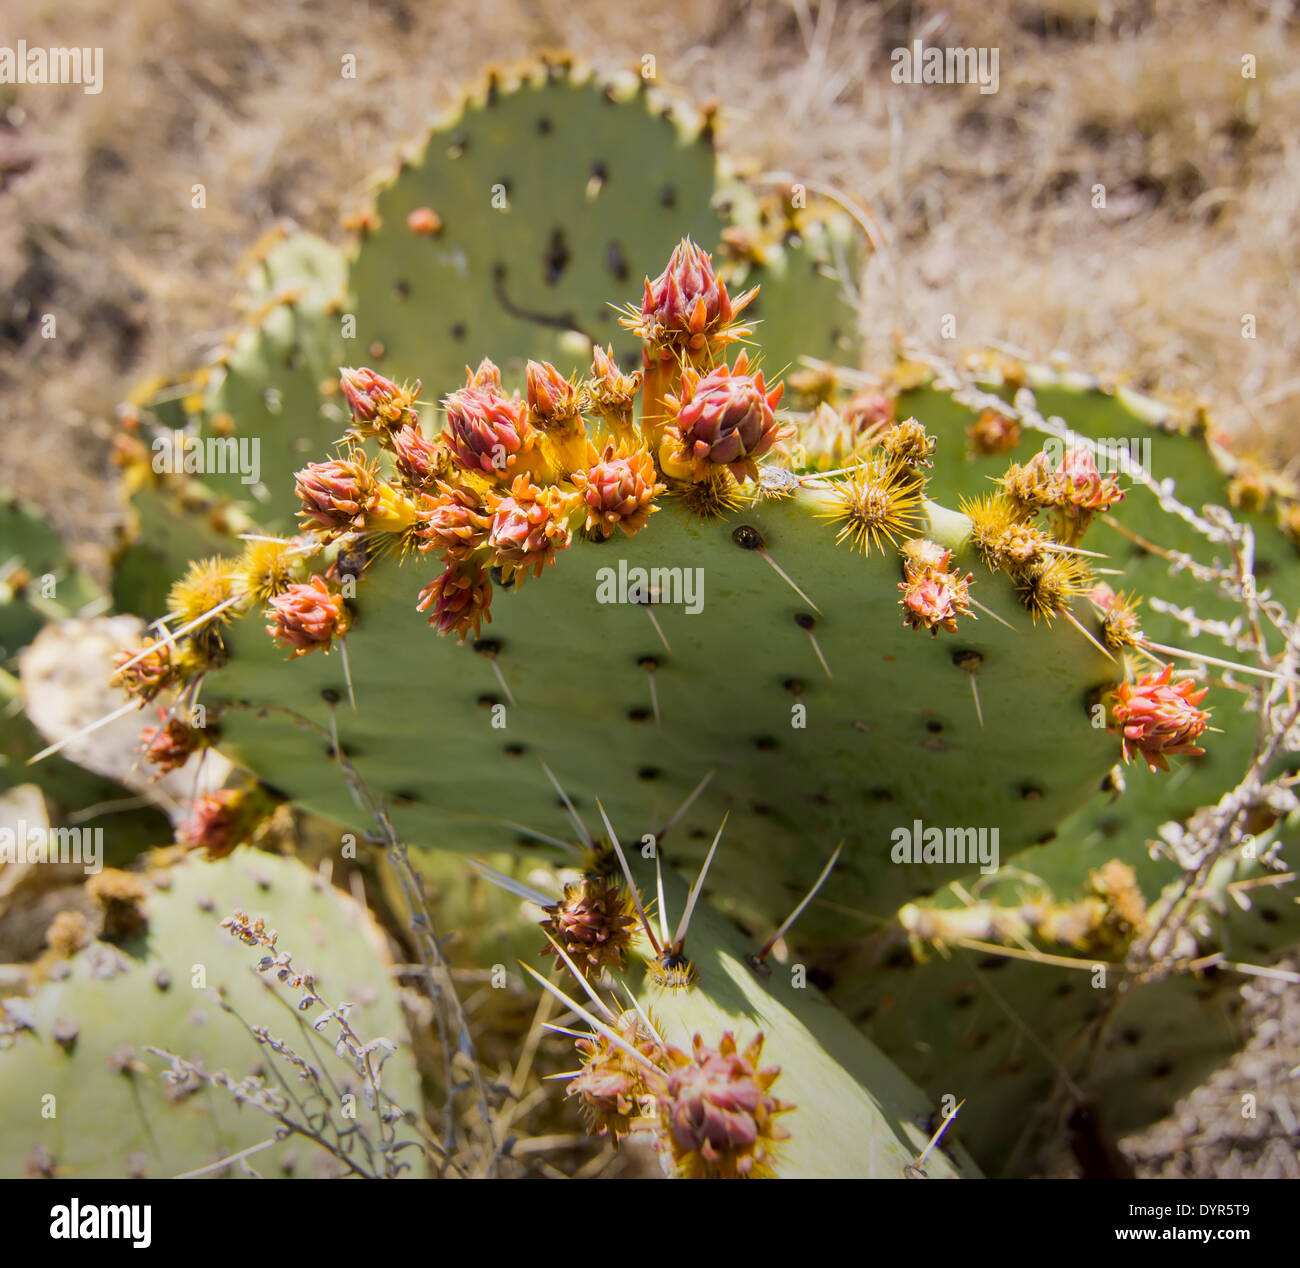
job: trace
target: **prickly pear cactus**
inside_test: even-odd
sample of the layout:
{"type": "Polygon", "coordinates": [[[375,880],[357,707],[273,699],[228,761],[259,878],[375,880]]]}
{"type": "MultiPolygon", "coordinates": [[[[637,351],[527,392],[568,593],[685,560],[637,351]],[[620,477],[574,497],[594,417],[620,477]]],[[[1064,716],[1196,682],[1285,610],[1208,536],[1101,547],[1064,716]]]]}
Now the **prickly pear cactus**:
{"type": "MultiPolygon", "coordinates": [[[[361,832],[380,822],[442,879],[448,851],[583,859],[584,888],[552,903],[549,920],[593,1030],[577,1038],[583,1069],[572,1087],[598,1133],[651,1132],[672,1175],[906,1174],[954,1165],[941,1151],[918,1161],[937,1126],[924,1107],[964,1105],[949,1131],[989,1173],[1040,1171],[1069,1149],[1084,1174],[1123,1168],[1112,1138],[1157,1116],[1238,1043],[1233,980],[1296,944],[1296,908],[1282,856],[1293,836],[1297,664],[1294,493],[1153,402],[1082,376],[987,357],[956,367],[911,354],[873,380],[851,368],[855,262],[844,219],[756,192],[717,164],[710,121],[665,116],[640,84],[606,84],[558,60],[520,78],[492,77],[361,214],[340,308],[320,288],[318,333],[337,316],[348,367],[307,393],[306,355],[277,362],[258,336],[228,389],[234,431],[281,427],[276,464],[320,441],[257,505],[235,499],[247,540],[193,565],[167,596],[166,636],[121,658],[118,681],[143,701],[175,688],[218,715],[222,749],[285,797],[361,832]],[[646,912],[688,907],[672,869],[703,865],[708,883],[686,946],[646,912]],[[611,860],[616,837],[665,867],[654,903],[632,901],[652,883],[611,860]],[[781,924],[777,951],[747,959],[734,928],[760,936],[781,924]],[[718,1110],[733,1092],[754,1112],[739,1125],[718,1110]],[[265,406],[290,394],[295,405],[277,422],[265,406]],[[299,372],[300,394],[271,380],[299,372]]],[[[213,806],[186,841],[222,853],[232,830],[213,806]]],[[[475,941],[486,965],[516,946],[505,929],[475,941]]]]}
{"type": "Polygon", "coordinates": [[[82,916],[56,920],[52,950],[37,965],[32,992],[0,1000],[0,1165],[5,1175],[75,1178],[199,1174],[287,1176],[424,1173],[423,1154],[399,1109],[418,1109],[419,1087],[382,935],[363,909],[293,861],[243,850],[219,862],[174,861],[143,874],[105,871],[91,882],[104,917],[98,940],[82,916]],[[362,1058],[379,1078],[360,1077],[355,1053],[374,1040],[378,1044],[362,1058]],[[286,1117],[304,1128],[277,1136],[286,1117]],[[316,1073],[303,1080],[303,1061],[316,1073]],[[374,1106],[366,1098],[377,1083],[374,1106]]]}
{"type": "MultiPolygon", "coordinates": [[[[526,397],[510,396],[487,360],[444,398],[445,428],[431,437],[420,426],[411,391],[368,369],[341,376],[354,427],[341,457],[304,466],[296,481],[303,537],[250,544],[242,559],[201,564],[171,595],[172,650],[159,643],[134,654],[147,682],[182,683],[200,672],[227,752],[313,811],[365,827],[332,755],[387,808],[397,831],[415,847],[495,850],[520,837],[558,841],[568,832],[561,810],[601,804],[612,830],[693,863],[724,814],[735,846],[716,852],[709,878],[718,902],[752,927],[772,927],[816,878],[836,840],[845,842],[832,901],[811,906],[798,925],[803,945],[845,945],[868,923],[890,923],[903,903],[1034,847],[1089,798],[1116,760],[1116,739],[1092,718],[1123,664],[1076,616],[1088,589],[1087,567],[1074,545],[1011,517],[996,526],[927,497],[936,440],[915,422],[880,428],[869,453],[839,472],[792,450],[793,428],[775,414],[781,396],[736,348],[751,295],[731,295],[699,248],[685,241],[622,320],[643,339],[644,368],[630,375],[599,355],[582,380],[530,362],[526,397]],[[454,740],[429,763],[430,716],[410,695],[418,681],[454,740]],[[925,824],[975,824],[960,846],[926,850],[925,824]],[[730,668],[742,647],[759,667],[730,668]],[[360,442],[374,441],[385,459],[367,459],[360,442]]],[[[715,1005],[721,982],[691,988],[715,1005]]],[[[1074,487],[1054,493],[1066,514],[1074,487]]]]}

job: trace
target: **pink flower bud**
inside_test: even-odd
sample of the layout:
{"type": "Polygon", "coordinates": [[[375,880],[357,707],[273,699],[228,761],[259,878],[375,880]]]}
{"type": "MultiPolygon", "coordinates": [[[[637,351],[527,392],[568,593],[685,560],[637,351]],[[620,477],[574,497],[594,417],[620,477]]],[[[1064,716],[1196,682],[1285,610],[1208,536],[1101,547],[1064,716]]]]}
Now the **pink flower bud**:
{"type": "Polygon", "coordinates": [[[421,550],[445,551],[447,560],[464,559],[485,543],[492,518],[475,493],[469,490],[442,483],[436,496],[426,501],[421,510],[421,550]]]}
{"type": "Polygon", "coordinates": [[[761,371],[753,375],[746,373],[747,360],[743,352],[732,370],[724,365],[701,377],[687,368],[682,375],[682,396],[676,401],[675,432],[680,443],[679,459],[692,467],[692,479],[706,479],[716,467],[727,467],[738,481],[757,477],[756,459],[769,451],[787,433],[776,421],[774,410],[783,393],[783,383],[768,391],[761,371]]]}
{"type": "Polygon", "coordinates": [[[566,380],[552,364],[530,360],[526,366],[526,394],[533,421],[542,428],[576,420],[581,414],[578,386],[571,380],[566,380]]]}
{"type": "Polygon", "coordinates": [[[378,501],[379,493],[375,473],[358,457],[309,464],[297,473],[295,491],[303,506],[297,515],[304,527],[317,527],[333,534],[364,529],[366,514],[378,501]]]}
{"type": "Polygon", "coordinates": [[[1112,693],[1114,721],[1122,728],[1124,757],[1127,762],[1133,752],[1139,753],[1147,763],[1150,770],[1169,770],[1167,756],[1176,754],[1199,755],[1204,752],[1194,741],[1205,731],[1210,713],[1197,707],[1208,692],[1208,688],[1196,689],[1192,680],[1184,678],[1175,683],[1171,682],[1173,667],[1167,664],[1162,671],[1148,674],[1135,683],[1123,683],[1112,693]]]}
{"type": "Polygon", "coordinates": [[[343,368],[340,372],[340,387],[347,401],[354,421],[364,427],[368,424],[379,424],[379,430],[399,425],[408,420],[413,401],[421,389],[418,381],[412,386],[401,386],[370,369],[364,367],[359,369],[343,368]]]}
{"type": "Polygon", "coordinates": [[[270,599],[271,623],[265,628],[280,646],[293,648],[293,659],[319,649],[328,653],[333,639],[345,635],[350,624],[350,616],[341,595],[334,594],[320,576],[314,576],[309,584],[290,584],[284,592],[270,599]]]}
{"type": "Polygon", "coordinates": [[[455,633],[463,643],[470,631],[477,639],[483,619],[491,622],[490,607],[493,587],[486,571],[477,561],[450,561],[443,572],[421,591],[416,610],[423,611],[432,608],[427,622],[442,635],[455,633]]]}
{"type": "Polygon", "coordinates": [[[600,454],[589,443],[587,469],[572,472],[571,480],[580,493],[587,509],[585,527],[588,533],[607,539],[618,528],[631,537],[644,526],[655,509],[654,500],[665,488],[656,478],[653,462],[648,452],[642,449],[631,452],[610,442],[600,454]]]}
{"type": "Polygon", "coordinates": [[[525,474],[514,479],[508,495],[489,495],[493,514],[488,540],[493,567],[500,567],[507,581],[530,570],[538,577],[547,565],[553,563],[556,552],[567,548],[572,540],[567,518],[577,501],[577,494],[564,492],[553,486],[541,488],[533,484],[525,474]]]}
{"type": "Polygon", "coordinates": [[[665,359],[672,359],[675,354],[704,351],[711,340],[719,344],[735,340],[749,332],[733,325],[734,319],[757,292],[752,290],[731,301],[725,284],[714,269],[711,256],[686,238],[674,249],[666,269],[655,280],[646,279],[643,300],[639,316],[623,319],[623,324],[640,335],[647,345],[647,351],[665,359]]]}
{"type": "Polygon", "coordinates": [[[660,1105],[662,1119],[679,1174],[689,1177],[718,1177],[733,1178],[771,1174],[771,1144],[789,1134],[773,1122],[775,1115],[792,1108],[773,1097],[768,1090],[780,1072],[776,1069],[758,1069],[763,1037],[759,1035],[743,1054],[738,1051],[733,1035],[725,1032],[717,1048],[709,1048],[697,1034],[690,1059],[680,1055],[668,1075],[667,1088],[660,1105]]]}
{"type": "Polygon", "coordinates": [[[443,402],[447,417],[446,435],[455,461],[462,469],[504,478],[518,462],[520,456],[531,452],[536,444],[536,434],[528,419],[528,407],[524,401],[509,397],[491,384],[484,386],[468,386],[451,393],[443,402]]]}

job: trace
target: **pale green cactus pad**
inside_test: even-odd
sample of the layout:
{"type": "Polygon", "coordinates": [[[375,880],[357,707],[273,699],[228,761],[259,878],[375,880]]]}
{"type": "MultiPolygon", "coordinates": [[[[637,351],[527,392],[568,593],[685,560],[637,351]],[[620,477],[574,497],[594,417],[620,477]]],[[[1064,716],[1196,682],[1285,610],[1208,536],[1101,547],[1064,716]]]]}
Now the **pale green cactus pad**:
{"type": "MultiPolygon", "coordinates": [[[[65,962],[47,965],[47,980],[29,996],[4,1000],[0,1073],[4,1111],[0,1119],[0,1168],[7,1177],[47,1174],[66,1178],[168,1176],[196,1170],[274,1137],[276,1121],[221,1089],[201,1086],[180,1096],[160,1078],[167,1063],[146,1048],[165,1048],[213,1073],[224,1069],[236,1082],[259,1070],[269,1086],[282,1091],[281,1076],[305,1098],[295,1067],[257,1042],[246,1027],[263,1026],[356,1097],[355,1124],[361,1134],[377,1139],[378,1130],[350,1061],[335,1055],[336,1028],[311,1029],[323,1010],[295,1011],[299,996],[283,985],[272,986],[254,971],[265,950],[240,945],[219,923],[238,908],[280,930],[279,950],[291,952],[296,970],[313,972],[318,993],[334,1007],[352,1002],[351,1025],[365,1042],[382,1037],[400,1046],[382,1067],[382,1090],[399,1105],[419,1112],[419,1085],[382,936],[363,909],[293,861],[242,849],[221,863],[185,862],[149,873],[146,933],[120,948],[98,941],[65,962]],[[243,1022],[220,1007],[212,992],[219,990],[243,1022]]],[[[348,1169],[309,1140],[294,1136],[248,1157],[249,1164],[262,1176],[334,1174],[348,1169]]],[[[414,1147],[398,1153],[416,1175],[424,1173],[423,1152],[414,1147]]],[[[354,1154],[360,1166],[377,1169],[357,1143],[354,1154]]],[[[397,1123],[399,1139],[413,1139],[409,1125],[397,1123]]],[[[217,1173],[242,1174],[237,1162],[217,1173]]],[[[347,1127],[339,1101],[333,1113],[347,1127]]]]}

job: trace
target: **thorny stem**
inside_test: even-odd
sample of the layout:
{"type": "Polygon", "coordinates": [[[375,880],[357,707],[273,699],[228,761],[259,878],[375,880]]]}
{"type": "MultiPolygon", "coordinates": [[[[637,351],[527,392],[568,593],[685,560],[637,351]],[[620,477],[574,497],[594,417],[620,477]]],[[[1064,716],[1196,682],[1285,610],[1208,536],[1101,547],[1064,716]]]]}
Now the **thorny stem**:
{"type": "Polygon", "coordinates": [[[336,1159],[361,1178],[377,1178],[364,1170],[347,1154],[342,1152],[313,1128],[309,1119],[304,1123],[297,1122],[274,1100],[270,1089],[255,1086],[247,1081],[237,1081],[224,1071],[208,1073],[186,1059],[166,1049],[150,1047],[146,1050],[169,1062],[171,1069],[163,1074],[177,1085],[190,1080],[226,1090],[234,1096],[237,1104],[248,1103],[277,1121],[281,1127],[280,1139],[293,1134],[311,1141],[336,1159]]]}

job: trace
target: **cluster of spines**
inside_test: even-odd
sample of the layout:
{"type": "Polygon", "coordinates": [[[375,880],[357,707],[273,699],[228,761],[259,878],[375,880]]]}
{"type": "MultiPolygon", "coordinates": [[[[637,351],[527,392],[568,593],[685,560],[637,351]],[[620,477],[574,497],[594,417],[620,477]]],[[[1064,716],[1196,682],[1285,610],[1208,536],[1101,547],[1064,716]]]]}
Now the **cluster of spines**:
{"type": "MultiPolygon", "coordinates": [[[[689,1053],[666,1041],[652,1013],[637,1005],[618,1012],[603,1002],[595,986],[624,971],[637,938],[637,923],[651,948],[650,977],[669,992],[693,990],[695,971],[685,951],[685,931],[680,925],[676,940],[657,940],[633,881],[593,871],[565,887],[561,899],[545,907],[546,952],[557,956],[580,983],[595,1013],[538,978],[592,1024],[590,1034],[572,1033],[581,1063],[566,1085],[566,1096],[577,1099],[591,1133],[621,1141],[635,1132],[648,1134],[673,1175],[685,1178],[762,1178],[774,1175],[779,1143],[790,1135],[777,1120],[794,1107],[771,1094],[781,1070],[761,1065],[764,1035],[759,1031],[742,1050],[733,1032],[725,1031],[714,1045],[695,1033],[689,1053]]],[[[621,849],[613,837],[613,854],[626,869],[621,849]]],[[[688,926],[693,899],[689,900],[682,924],[688,926]]],[[[707,863],[692,894],[697,897],[707,863]]]]}

